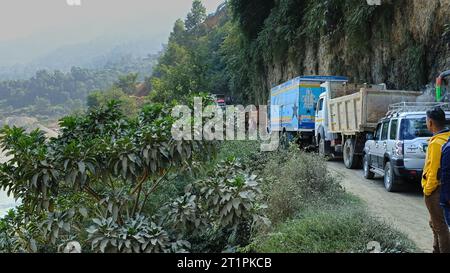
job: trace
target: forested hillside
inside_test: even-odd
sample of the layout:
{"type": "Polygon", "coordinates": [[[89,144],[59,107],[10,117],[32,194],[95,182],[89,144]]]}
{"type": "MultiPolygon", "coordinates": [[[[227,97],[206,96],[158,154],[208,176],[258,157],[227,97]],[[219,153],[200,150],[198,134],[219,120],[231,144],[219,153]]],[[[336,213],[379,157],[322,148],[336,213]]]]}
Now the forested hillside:
{"type": "Polygon", "coordinates": [[[34,77],[24,80],[12,80],[0,82],[0,119],[2,116],[21,115],[33,116],[43,119],[57,119],[76,110],[82,110],[85,106],[88,95],[97,90],[105,90],[110,88],[114,85],[126,93],[130,93],[126,82],[131,80],[133,84],[137,84],[138,81],[142,81],[151,74],[154,65],[159,55],[150,55],[146,58],[123,57],[119,60],[110,61],[101,69],[87,69],[78,67],[74,67],[68,72],[41,70],[37,72],[34,77]]]}
{"type": "Polygon", "coordinates": [[[297,75],[329,74],[347,76],[356,82],[386,83],[390,88],[419,90],[434,79],[440,71],[450,67],[450,0],[414,0],[382,1],[382,6],[370,6],[363,0],[267,0],[263,1],[229,0],[228,5],[220,8],[214,16],[210,16],[197,30],[185,29],[181,21],[176,22],[167,49],[158,66],[152,80],[154,97],[164,99],[199,90],[232,95],[238,102],[265,103],[271,87],[297,75]]]}
{"type": "Polygon", "coordinates": [[[285,0],[260,2],[240,0],[232,0],[236,18],[242,29],[249,46],[245,47],[246,54],[251,62],[247,74],[251,74],[253,92],[259,101],[264,100],[271,85],[275,84],[299,74],[337,74],[348,76],[353,80],[358,82],[385,83],[391,88],[416,90],[433,81],[439,72],[450,67],[450,0],[414,0],[382,1],[382,6],[368,6],[365,0],[350,0],[346,1],[334,0],[285,0]],[[260,12],[254,14],[255,5],[259,5],[260,12]]]}

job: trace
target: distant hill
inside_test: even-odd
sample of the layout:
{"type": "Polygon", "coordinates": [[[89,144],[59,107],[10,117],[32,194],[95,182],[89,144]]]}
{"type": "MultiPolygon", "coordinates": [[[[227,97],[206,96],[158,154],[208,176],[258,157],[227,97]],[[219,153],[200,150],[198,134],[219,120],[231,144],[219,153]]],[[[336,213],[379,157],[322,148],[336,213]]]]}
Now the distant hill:
{"type": "Polygon", "coordinates": [[[0,80],[11,80],[26,79],[32,77],[38,70],[58,70],[64,72],[69,72],[72,67],[80,67],[94,70],[107,68],[119,63],[123,64],[123,59],[134,61],[147,58],[147,56],[151,56],[157,54],[161,49],[161,45],[157,44],[153,41],[144,39],[131,41],[114,42],[99,39],[86,43],[76,44],[63,46],[45,53],[36,58],[25,61],[18,59],[18,61],[13,63],[4,59],[7,57],[1,55],[9,51],[12,46],[0,45],[0,80]],[[2,48],[8,48],[9,50],[2,50],[2,48]]]}
{"type": "MultiPolygon", "coordinates": [[[[19,116],[23,115],[36,117],[40,120],[56,119],[63,116],[71,113],[75,110],[82,110],[86,104],[87,97],[94,91],[105,90],[110,88],[121,76],[125,76],[131,73],[137,74],[137,81],[142,82],[152,74],[153,68],[159,58],[159,54],[154,54],[143,57],[136,57],[132,55],[118,55],[113,58],[102,60],[102,64],[101,68],[95,69],[89,69],[77,67],[71,67],[68,72],[57,70],[52,71],[48,70],[40,70],[27,79],[0,81],[0,117],[19,116]]],[[[140,94],[142,95],[144,91],[140,88],[140,94]]]]}

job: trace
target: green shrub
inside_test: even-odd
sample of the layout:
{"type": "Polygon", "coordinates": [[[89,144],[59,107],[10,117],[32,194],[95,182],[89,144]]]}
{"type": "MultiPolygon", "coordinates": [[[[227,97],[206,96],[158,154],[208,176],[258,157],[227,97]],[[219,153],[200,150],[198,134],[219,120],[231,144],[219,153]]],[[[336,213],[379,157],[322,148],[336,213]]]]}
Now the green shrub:
{"type": "Polygon", "coordinates": [[[372,251],[368,247],[369,242],[378,242],[381,247],[381,252],[386,253],[392,253],[415,252],[415,246],[404,235],[399,232],[394,230],[389,226],[368,215],[365,210],[349,206],[345,206],[338,209],[324,210],[321,208],[312,209],[307,212],[298,219],[292,220],[283,224],[269,234],[258,237],[247,249],[247,251],[269,253],[366,253],[372,251]]]}
{"type": "Polygon", "coordinates": [[[266,154],[263,154],[260,150],[260,141],[242,140],[244,141],[226,141],[221,143],[217,156],[217,161],[221,161],[226,160],[230,158],[236,158],[245,168],[250,170],[254,172],[260,171],[263,167],[267,160],[266,154]]]}
{"type": "Polygon", "coordinates": [[[309,206],[313,206],[319,204],[329,203],[333,204],[341,200],[341,196],[344,192],[337,180],[331,176],[327,169],[325,161],[316,155],[303,152],[296,148],[291,148],[290,150],[278,152],[271,155],[260,176],[264,179],[264,185],[263,189],[266,194],[267,202],[269,208],[268,215],[272,222],[276,223],[297,216],[299,212],[309,206]]]}
{"type": "Polygon", "coordinates": [[[231,251],[237,246],[243,246],[248,245],[253,228],[271,225],[264,215],[265,206],[262,202],[262,195],[259,180],[256,175],[252,175],[244,170],[235,159],[231,158],[226,161],[220,162],[207,173],[187,187],[185,195],[171,201],[162,212],[167,218],[166,224],[176,233],[188,238],[192,245],[192,252],[220,252],[226,250],[231,251]]]}

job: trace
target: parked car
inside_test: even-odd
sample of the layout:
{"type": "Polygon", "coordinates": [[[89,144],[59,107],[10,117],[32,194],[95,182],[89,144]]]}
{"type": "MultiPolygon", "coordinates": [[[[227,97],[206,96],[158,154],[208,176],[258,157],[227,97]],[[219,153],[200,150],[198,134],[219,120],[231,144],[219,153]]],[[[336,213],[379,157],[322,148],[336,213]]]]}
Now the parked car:
{"type": "MultiPolygon", "coordinates": [[[[426,124],[426,110],[436,106],[440,106],[448,109],[448,104],[424,103],[398,103],[390,106],[390,110],[386,116],[380,120],[373,135],[368,136],[369,140],[365,144],[363,155],[363,165],[364,177],[368,179],[373,179],[376,174],[380,175],[384,177],[384,185],[387,191],[394,192],[401,190],[404,185],[409,182],[416,182],[421,180],[426,154],[428,143],[428,139],[433,135],[428,130],[426,124]]],[[[448,123],[450,126],[450,111],[446,111],[448,123]]]]}

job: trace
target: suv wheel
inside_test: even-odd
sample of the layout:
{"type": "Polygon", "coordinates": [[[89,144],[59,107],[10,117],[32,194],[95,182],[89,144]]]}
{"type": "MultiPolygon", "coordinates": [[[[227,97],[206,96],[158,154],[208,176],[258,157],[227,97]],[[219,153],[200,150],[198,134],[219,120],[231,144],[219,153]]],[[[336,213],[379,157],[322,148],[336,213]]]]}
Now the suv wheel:
{"type": "Polygon", "coordinates": [[[365,178],[370,180],[374,178],[375,175],[376,174],[370,171],[370,166],[369,155],[367,154],[365,154],[363,160],[363,168],[364,176],[365,178]]]}
{"type": "Polygon", "coordinates": [[[394,170],[392,163],[389,161],[385,163],[384,176],[384,185],[387,191],[390,192],[396,192],[400,190],[401,189],[400,185],[400,181],[401,182],[399,177],[395,175],[394,170]]]}

